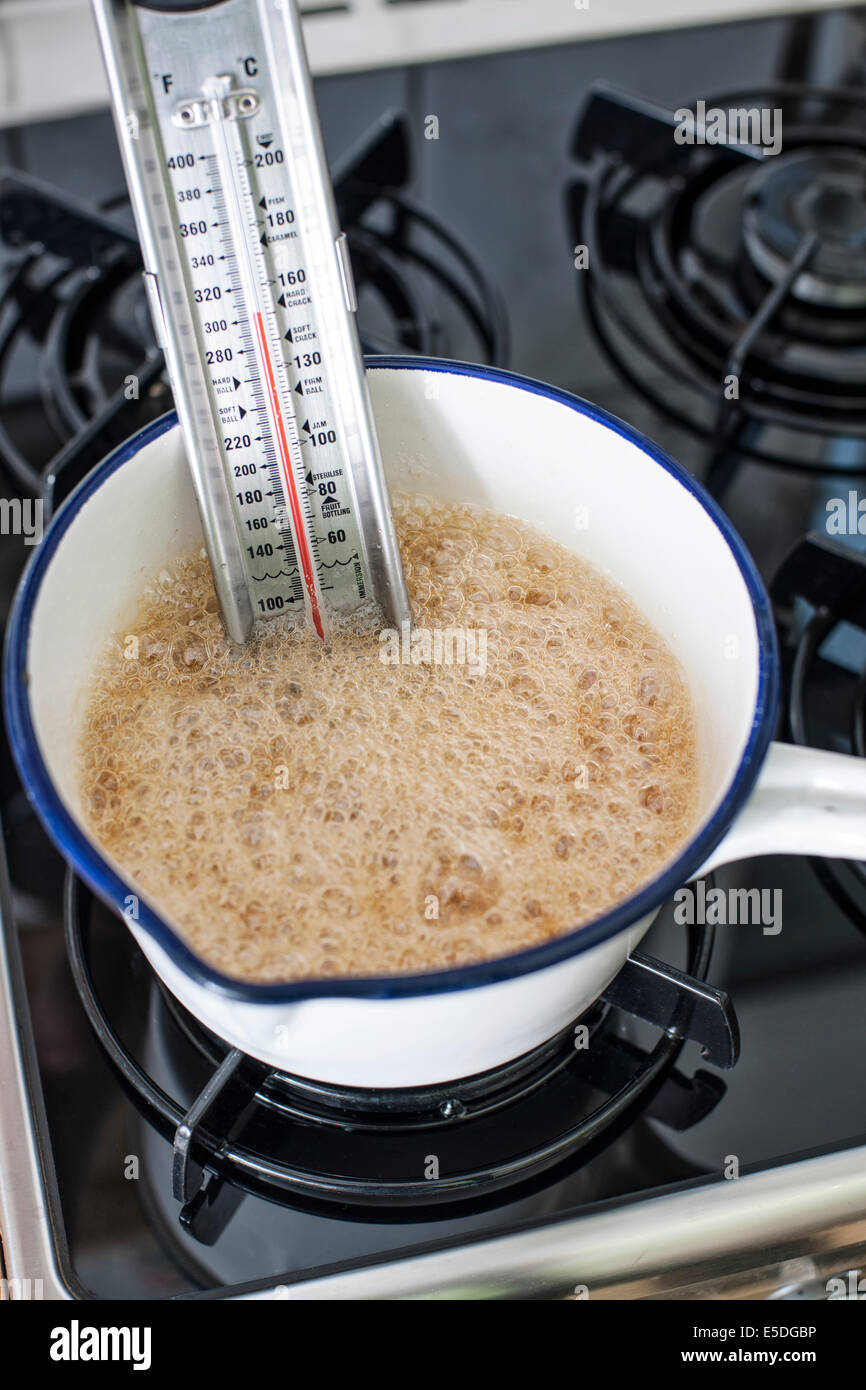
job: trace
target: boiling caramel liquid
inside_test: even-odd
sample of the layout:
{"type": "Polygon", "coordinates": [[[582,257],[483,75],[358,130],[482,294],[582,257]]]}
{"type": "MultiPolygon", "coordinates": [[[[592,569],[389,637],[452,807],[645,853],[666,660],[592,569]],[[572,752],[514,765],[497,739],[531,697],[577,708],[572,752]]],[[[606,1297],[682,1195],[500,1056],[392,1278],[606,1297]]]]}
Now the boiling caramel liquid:
{"type": "Polygon", "coordinates": [[[315,637],[284,619],[261,625],[248,648],[235,648],[224,638],[206,558],[194,552],[146,590],[136,622],[113,641],[90,691],[81,754],[83,802],[92,833],[147,898],[180,927],[195,950],[229,975],[261,981],[429,970],[489,958],[545,941],[605,911],[649,879],[691,834],[698,815],[698,762],[691,700],[674,659],[636,608],[593,568],[528,525],[477,509],[397,496],[395,518],[416,624],[414,634],[380,633],[372,615],[336,630],[328,654],[315,637]]]}

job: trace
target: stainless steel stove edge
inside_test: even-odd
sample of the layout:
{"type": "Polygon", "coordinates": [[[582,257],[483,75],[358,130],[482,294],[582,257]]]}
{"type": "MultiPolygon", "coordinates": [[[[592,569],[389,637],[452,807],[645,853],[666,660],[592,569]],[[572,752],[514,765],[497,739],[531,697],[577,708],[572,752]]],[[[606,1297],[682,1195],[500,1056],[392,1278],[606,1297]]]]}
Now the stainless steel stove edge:
{"type": "Polygon", "coordinates": [[[59,1205],[48,1201],[46,1170],[41,1158],[35,1116],[42,1114],[43,1105],[32,1048],[32,1036],[20,955],[11,917],[11,896],[6,859],[0,834],[0,1241],[5,1269],[4,1290],[10,1298],[31,1297],[60,1300],[80,1296],[82,1291],[64,1277],[59,1259],[65,1252],[65,1234],[54,1228],[51,1211],[59,1205]]]}
{"type": "MultiPolygon", "coordinates": [[[[734,1180],[706,1182],[480,1242],[289,1284],[251,1290],[237,1296],[250,1299],[332,1300],[768,1298],[779,1297],[785,1286],[812,1290],[789,1296],[828,1297],[827,1281],[855,1268],[866,1276],[866,1145],[753,1172],[734,1180]]],[[[852,1286],[866,1289],[866,1278],[852,1286]]]]}

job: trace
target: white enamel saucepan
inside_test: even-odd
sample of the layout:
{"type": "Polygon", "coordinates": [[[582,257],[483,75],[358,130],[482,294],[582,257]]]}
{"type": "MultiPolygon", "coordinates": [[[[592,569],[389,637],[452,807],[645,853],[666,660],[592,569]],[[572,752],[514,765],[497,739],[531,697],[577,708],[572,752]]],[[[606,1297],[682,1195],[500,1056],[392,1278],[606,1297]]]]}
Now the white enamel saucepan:
{"type": "Polygon", "coordinates": [[[673,890],[703,869],[734,859],[778,851],[866,859],[866,763],[845,756],[773,745],[778,663],[769,602],[751,560],[723,514],[686,473],[638,433],[578,398],[506,373],[435,360],[371,359],[368,376],[389,482],[403,489],[481,505],[525,519],[596,564],[630,594],[674,651],[688,679],[698,715],[704,793],[700,823],[683,851],[637,893],[607,914],[548,943],[487,962],[415,976],[331,979],[261,985],[235,981],[214,970],[185,944],[182,934],[100,850],[85,826],[77,783],[77,748],[89,675],[110,631],[124,632],[144,584],[201,537],[177,422],[168,416],[134,437],[96,468],[58,512],[22,580],[8,631],[4,697],[12,746],[27,792],[60,850],[95,891],[122,914],[131,894],[141,898],[137,916],[124,918],[157,973],[185,1006],[221,1038],[284,1070],[328,1083],[374,1088],[413,1087],[476,1074],[526,1052],[563,1029],[605,989],[673,890]]]}

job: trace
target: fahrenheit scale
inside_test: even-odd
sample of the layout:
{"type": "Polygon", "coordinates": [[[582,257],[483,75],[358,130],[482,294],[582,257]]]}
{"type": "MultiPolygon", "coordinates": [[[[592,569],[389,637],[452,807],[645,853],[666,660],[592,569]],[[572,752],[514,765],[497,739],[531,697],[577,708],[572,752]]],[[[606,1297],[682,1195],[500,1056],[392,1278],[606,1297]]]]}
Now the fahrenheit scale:
{"type": "Polygon", "coordinates": [[[152,313],[170,374],[223,620],[232,640],[244,642],[256,619],[301,611],[321,638],[327,638],[329,614],[351,612],[373,599],[396,628],[411,616],[355,326],[355,296],[345,237],[339,232],[295,0],[93,0],[126,174],[143,251],[152,313]]]}

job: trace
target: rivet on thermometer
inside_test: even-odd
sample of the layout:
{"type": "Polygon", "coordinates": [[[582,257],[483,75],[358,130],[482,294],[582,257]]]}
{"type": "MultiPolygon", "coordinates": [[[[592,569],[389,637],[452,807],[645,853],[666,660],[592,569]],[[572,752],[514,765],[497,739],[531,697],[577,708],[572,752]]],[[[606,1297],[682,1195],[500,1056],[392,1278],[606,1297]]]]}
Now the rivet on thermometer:
{"type": "Polygon", "coordinates": [[[375,600],[390,623],[400,628],[411,616],[355,326],[355,299],[345,239],[338,229],[295,0],[93,0],[127,177],[142,245],[148,288],[173,387],[223,620],[232,639],[246,641],[255,619],[304,609],[308,623],[326,641],[329,618],[375,600]]]}

